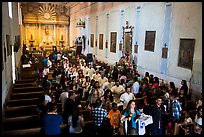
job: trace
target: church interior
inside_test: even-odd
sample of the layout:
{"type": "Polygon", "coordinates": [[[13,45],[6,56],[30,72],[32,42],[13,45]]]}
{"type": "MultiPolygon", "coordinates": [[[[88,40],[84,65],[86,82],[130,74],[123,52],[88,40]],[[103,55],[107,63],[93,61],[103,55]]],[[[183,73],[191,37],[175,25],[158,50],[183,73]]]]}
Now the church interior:
{"type": "Polygon", "coordinates": [[[197,2],[2,2],[2,135],[67,135],[71,134],[84,135],[198,135],[203,134],[202,127],[202,2],[197,2]]]}

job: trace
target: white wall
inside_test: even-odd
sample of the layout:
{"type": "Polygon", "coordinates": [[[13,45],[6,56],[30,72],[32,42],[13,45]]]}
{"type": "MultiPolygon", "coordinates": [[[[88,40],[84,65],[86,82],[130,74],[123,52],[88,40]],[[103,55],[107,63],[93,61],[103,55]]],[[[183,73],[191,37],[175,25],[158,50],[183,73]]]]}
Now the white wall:
{"type": "Polygon", "coordinates": [[[170,56],[171,60],[169,60],[169,75],[178,78],[182,79],[186,79],[188,82],[193,74],[195,76],[191,79],[194,81],[199,81],[198,83],[193,81],[193,85],[198,85],[191,88],[193,88],[197,90],[193,92],[196,92],[201,93],[202,85],[202,33],[202,3],[196,2],[187,2],[183,3],[179,2],[175,2],[174,5],[173,9],[173,14],[172,33],[170,41],[175,46],[171,46],[174,47],[170,49],[170,56]],[[179,46],[180,38],[192,38],[196,40],[195,45],[193,61],[193,67],[192,71],[188,69],[182,68],[177,66],[178,60],[179,46]]]}
{"type": "Polygon", "coordinates": [[[163,27],[164,15],[164,3],[160,2],[157,2],[153,3],[146,3],[141,7],[140,26],[140,31],[141,31],[139,40],[141,44],[141,45],[137,46],[139,47],[138,58],[138,67],[141,67],[149,71],[153,71],[158,73],[160,70],[160,60],[161,56],[160,51],[161,53],[163,27]],[[154,52],[146,50],[144,50],[145,40],[145,35],[146,31],[156,31],[155,40],[154,52]]]}
{"type": "MultiPolygon", "coordinates": [[[[11,19],[9,18],[8,9],[8,4],[7,2],[3,2],[2,5],[2,13],[4,13],[2,17],[2,45],[6,44],[6,35],[10,35],[11,44],[14,45],[15,37],[16,35],[20,35],[20,30],[18,22],[17,7],[17,3],[12,3],[13,11],[13,19],[11,19]]],[[[3,53],[3,66],[4,68],[2,72],[2,106],[3,106],[9,90],[12,84],[12,61],[11,56],[7,56],[6,54],[6,62],[4,62],[4,50],[3,53]]],[[[16,53],[13,53],[14,55],[15,60],[15,64],[13,65],[17,66],[19,65],[21,54],[21,49],[18,49],[20,50],[16,53]]],[[[4,47],[3,45],[2,49],[3,51],[3,47],[4,47]]],[[[7,48],[6,45],[5,47],[7,48]]],[[[5,50],[7,51],[7,49],[5,50]]],[[[5,53],[7,54],[7,52],[5,53]]]]}
{"type": "MultiPolygon", "coordinates": [[[[189,83],[190,78],[193,80],[191,81],[193,90],[199,94],[201,93],[202,85],[202,28],[202,2],[172,2],[172,15],[171,20],[169,46],[167,66],[167,75],[161,74],[160,68],[162,47],[162,41],[164,33],[163,30],[164,27],[165,7],[166,2],[124,2],[122,3],[106,2],[104,3],[100,3],[94,4],[88,8],[84,8],[80,11],[80,6],[73,12],[71,8],[71,11],[71,22],[70,38],[72,39],[76,36],[80,36],[80,32],[72,25],[77,18],[90,17],[89,38],[92,32],[96,38],[96,21],[95,17],[98,16],[98,23],[100,24],[98,27],[98,34],[103,33],[104,35],[104,46],[103,50],[99,50],[99,46],[97,46],[97,58],[102,61],[112,64],[119,60],[119,52],[118,47],[120,39],[119,36],[119,32],[121,31],[120,24],[120,10],[124,8],[124,22],[121,23],[125,26],[125,21],[128,20],[129,24],[134,26],[135,22],[136,10],[137,6],[141,6],[141,11],[139,28],[140,32],[139,36],[138,63],[138,68],[139,72],[143,74],[147,71],[163,79],[167,82],[173,81],[177,87],[180,87],[180,82],[183,78],[189,83]],[[179,50],[180,38],[193,38],[196,40],[193,60],[194,62],[192,71],[178,66],[178,58],[179,50]],[[155,43],[154,52],[144,50],[145,38],[145,31],[156,31],[155,43]],[[116,53],[110,52],[110,32],[117,32],[117,36],[116,53]],[[105,54],[106,24],[106,13],[109,13],[108,40],[108,58],[105,58],[105,54]]],[[[95,54],[95,47],[94,45],[94,49],[89,47],[89,51],[95,54]]],[[[134,46],[136,34],[133,33],[133,46],[134,46]]],[[[95,45],[95,39],[93,44],[95,45]]],[[[135,50],[132,46],[133,51],[135,50]]]]}

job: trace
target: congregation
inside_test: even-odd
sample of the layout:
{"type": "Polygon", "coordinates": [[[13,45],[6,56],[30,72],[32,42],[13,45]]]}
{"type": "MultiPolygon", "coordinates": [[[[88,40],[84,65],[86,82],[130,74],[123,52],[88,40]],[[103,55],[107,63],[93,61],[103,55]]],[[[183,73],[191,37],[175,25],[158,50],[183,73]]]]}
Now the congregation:
{"type": "Polygon", "coordinates": [[[84,134],[85,131],[84,126],[87,117],[90,117],[92,124],[91,128],[94,135],[180,135],[194,135],[203,134],[202,127],[202,98],[196,100],[196,111],[188,111],[190,110],[187,102],[191,100],[191,98],[186,80],[181,80],[181,87],[175,87],[175,83],[171,81],[166,83],[156,76],[154,76],[147,71],[144,75],[139,73],[135,65],[127,65],[127,62],[121,62],[111,66],[99,62],[96,58],[90,62],[83,55],[75,54],[68,54],[61,52],[54,52],[44,56],[42,63],[43,67],[41,68],[36,67],[33,76],[37,85],[41,86],[44,90],[44,94],[40,99],[39,106],[38,104],[39,117],[43,125],[42,134],[49,135],[55,135],[62,134],[60,127],[60,125],[65,124],[66,126],[67,134],[84,134]],[[82,113],[83,110],[89,110],[89,116],[86,116],[82,113]],[[51,77],[48,76],[50,69],[54,70],[51,77]],[[144,125],[148,120],[152,121],[148,124],[144,125]],[[144,115],[146,120],[141,120],[144,115]]]}

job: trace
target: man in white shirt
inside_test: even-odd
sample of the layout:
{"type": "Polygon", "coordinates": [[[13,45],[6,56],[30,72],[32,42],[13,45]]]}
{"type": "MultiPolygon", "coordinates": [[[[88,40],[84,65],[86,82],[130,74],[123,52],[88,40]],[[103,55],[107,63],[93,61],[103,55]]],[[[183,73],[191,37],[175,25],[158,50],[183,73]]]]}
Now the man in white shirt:
{"type": "Polygon", "coordinates": [[[114,102],[119,103],[120,103],[120,98],[121,94],[125,92],[125,90],[123,86],[121,85],[120,85],[119,81],[116,81],[115,84],[116,85],[112,87],[111,90],[113,94],[114,100],[114,102]]]}
{"type": "Polygon", "coordinates": [[[126,90],[127,91],[120,96],[120,101],[123,102],[123,109],[126,108],[127,105],[130,100],[134,100],[135,98],[134,94],[132,93],[131,92],[131,87],[127,87],[126,90]]]}
{"type": "Polygon", "coordinates": [[[102,87],[102,88],[105,92],[108,88],[109,89],[112,90],[110,89],[114,86],[114,82],[112,82],[112,77],[109,77],[107,82],[104,83],[102,87]]]}
{"type": "Polygon", "coordinates": [[[95,71],[93,67],[92,69],[92,65],[90,63],[86,73],[88,72],[89,77],[92,79],[93,75],[95,71]]]}
{"type": "Polygon", "coordinates": [[[98,79],[100,87],[102,88],[105,82],[108,82],[108,80],[105,76],[104,78],[105,74],[102,73],[100,78],[98,79]]]}
{"type": "Polygon", "coordinates": [[[67,101],[68,95],[68,88],[66,88],[65,91],[60,94],[59,100],[61,101],[62,107],[62,112],[64,112],[64,106],[66,99],[67,101]]]}
{"type": "Polygon", "coordinates": [[[93,74],[93,79],[96,81],[98,81],[101,76],[99,72],[99,70],[96,70],[95,74],[93,74]]]}
{"type": "Polygon", "coordinates": [[[134,96],[137,96],[135,95],[139,92],[139,88],[140,86],[137,80],[137,77],[134,77],[134,82],[132,88],[134,96]]]}

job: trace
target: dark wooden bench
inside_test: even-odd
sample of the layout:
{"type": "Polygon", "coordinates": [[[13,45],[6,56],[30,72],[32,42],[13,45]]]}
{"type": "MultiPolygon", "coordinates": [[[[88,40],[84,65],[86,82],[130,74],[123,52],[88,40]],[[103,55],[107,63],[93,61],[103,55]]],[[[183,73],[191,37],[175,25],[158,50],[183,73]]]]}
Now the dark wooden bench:
{"type": "Polygon", "coordinates": [[[196,110],[196,100],[189,100],[185,102],[185,110],[188,111],[192,110],[196,110]]]}
{"type": "Polygon", "coordinates": [[[25,87],[15,88],[13,89],[13,93],[25,93],[28,92],[26,93],[33,92],[38,92],[43,90],[43,88],[41,87],[35,86],[37,87],[25,87]]]}
{"type": "Polygon", "coordinates": [[[3,136],[6,135],[4,136],[9,135],[15,135],[23,136],[27,135],[25,136],[29,135],[27,136],[34,135],[41,135],[41,129],[43,128],[39,127],[35,127],[37,128],[22,129],[9,131],[3,131],[2,134],[3,136]]]}
{"type": "Polygon", "coordinates": [[[14,84],[14,88],[29,87],[32,87],[33,86],[33,82],[29,83],[26,83],[14,84]]]}
{"type": "Polygon", "coordinates": [[[39,106],[35,105],[25,105],[27,106],[12,107],[7,107],[5,113],[6,118],[14,117],[25,116],[36,114],[37,114],[37,107],[39,106]]]}
{"type": "Polygon", "coordinates": [[[32,74],[34,70],[22,70],[20,74],[20,78],[23,79],[30,79],[34,78],[33,74],[32,74]]]}
{"type": "MultiPolygon", "coordinates": [[[[27,135],[25,136],[29,135],[27,136],[36,135],[43,135],[42,131],[42,127],[38,126],[40,127],[31,128],[23,129],[8,131],[4,131],[3,130],[2,135],[17,135],[22,136],[27,135]]],[[[60,127],[62,132],[62,134],[66,135],[68,134],[65,134],[65,130],[67,130],[66,127],[67,129],[67,125],[66,124],[62,124],[60,127]]]]}
{"type": "Polygon", "coordinates": [[[6,131],[20,129],[32,128],[41,126],[42,123],[40,122],[39,117],[38,115],[28,115],[30,116],[14,117],[10,118],[6,118],[3,124],[3,128],[5,132],[6,131]]]}
{"type": "Polygon", "coordinates": [[[33,83],[35,81],[32,77],[31,79],[27,79],[15,80],[15,84],[20,84],[29,83],[33,83]]]}
{"type": "Polygon", "coordinates": [[[7,100],[6,103],[7,107],[15,107],[29,105],[37,105],[39,102],[39,98],[29,98],[31,99],[26,99],[12,100],[7,100]]]}
{"type": "Polygon", "coordinates": [[[35,98],[41,97],[43,95],[44,91],[38,91],[36,92],[29,92],[15,93],[11,93],[10,98],[12,100],[24,99],[35,98]]]}

